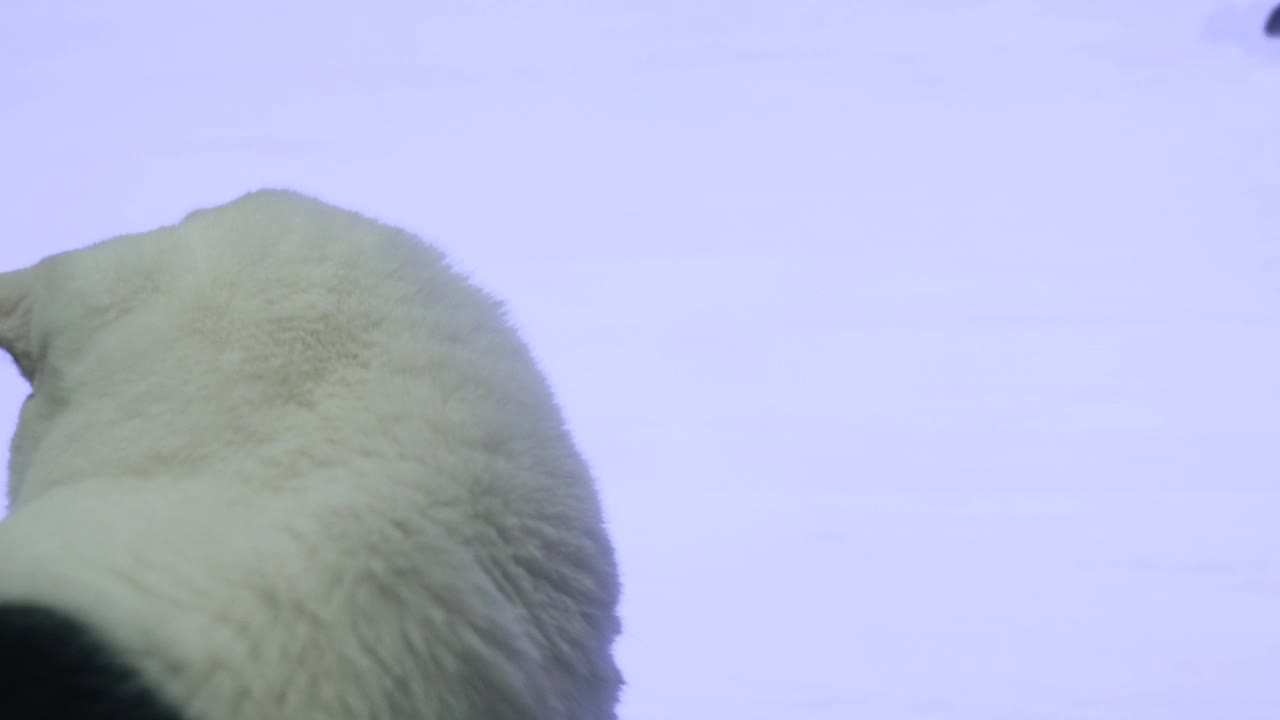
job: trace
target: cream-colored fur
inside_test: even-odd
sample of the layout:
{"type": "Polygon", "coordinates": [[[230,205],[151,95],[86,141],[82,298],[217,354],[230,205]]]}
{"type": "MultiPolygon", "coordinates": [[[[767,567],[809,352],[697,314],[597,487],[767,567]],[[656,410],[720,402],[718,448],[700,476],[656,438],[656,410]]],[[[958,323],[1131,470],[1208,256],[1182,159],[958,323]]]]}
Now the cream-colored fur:
{"type": "Polygon", "coordinates": [[[115,238],[0,277],[0,341],[34,385],[13,443],[10,478],[11,515],[0,525],[0,602],[31,601],[70,613],[93,627],[164,696],[192,717],[204,720],[597,720],[612,718],[621,680],[610,650],[616,632],[617,576],[593,483],[567,432],[547,385],[497,303],[447,266],[442,254],[402,231],[289,191],[260,191],[154,231],[115,238]]]}

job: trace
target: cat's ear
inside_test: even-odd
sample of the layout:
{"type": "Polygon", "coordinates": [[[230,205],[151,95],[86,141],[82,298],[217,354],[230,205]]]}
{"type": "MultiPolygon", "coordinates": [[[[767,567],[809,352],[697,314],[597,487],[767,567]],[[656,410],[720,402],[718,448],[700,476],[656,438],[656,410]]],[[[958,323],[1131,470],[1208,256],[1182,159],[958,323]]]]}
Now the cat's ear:
{"type": "Polygon", "coordinates": [[[12,356],[27,379],[32,381],[35,372],[34,363],[35,359],[31,328],[33,281],[34,269],[28,269],[0,274],[0,346],[12,356]]]}

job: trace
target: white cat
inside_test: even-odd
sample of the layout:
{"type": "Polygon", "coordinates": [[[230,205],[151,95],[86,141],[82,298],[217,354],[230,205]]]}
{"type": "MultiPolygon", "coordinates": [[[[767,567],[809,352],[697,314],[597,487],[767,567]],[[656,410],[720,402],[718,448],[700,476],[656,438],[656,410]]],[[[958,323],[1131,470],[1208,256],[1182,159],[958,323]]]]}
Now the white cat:
{"type": "Polygon", "coordinates": [[[496,302],[449,268],[442,254],[407,233],[293,192],[269,190],[189,215],[181,223],[48,258],[32,268],[0,275],[0,341],[33,386],[12,445],[9,517],[0,524],[0,687],[21,664],[33,689],[0,688],[0,717],[172,717],[196,720],[602,720],[614,717],[621,679],[610,650],[617,630],[618,577],[594,485],[542,376],[496,302]],[[58,689],[98,671],[112,709],[121,681],[154,709],[88,713],[58,689]],[[67,641],[94,653],[65,652],[67,641]]]}

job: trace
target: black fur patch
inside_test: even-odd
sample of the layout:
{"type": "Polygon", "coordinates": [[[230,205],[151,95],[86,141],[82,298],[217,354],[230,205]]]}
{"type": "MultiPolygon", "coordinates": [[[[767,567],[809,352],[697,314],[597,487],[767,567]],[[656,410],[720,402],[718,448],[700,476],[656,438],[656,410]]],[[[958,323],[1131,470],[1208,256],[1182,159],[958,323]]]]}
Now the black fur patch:
{"type": "Polygon", "coordinates": [[[1265,28],[1265,32],[1271,36],[1280,36],[1280,6],[1277,6],[1268,18],[1265,28]]]}
{"type": "Polygon", "coordinates": [[[179,714],[143,685],[137,674],[124,664],[83,624],[59,612],[38,605],[0,605],[0,718],[7,720],[184,720],[179,714]]]}

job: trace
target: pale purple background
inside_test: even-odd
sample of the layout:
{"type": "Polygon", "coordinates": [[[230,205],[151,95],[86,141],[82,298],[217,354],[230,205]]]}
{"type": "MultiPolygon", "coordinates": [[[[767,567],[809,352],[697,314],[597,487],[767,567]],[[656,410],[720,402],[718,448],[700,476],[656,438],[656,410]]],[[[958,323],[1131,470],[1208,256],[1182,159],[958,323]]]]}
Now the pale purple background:
{"type": "MultiPolygon", "coordinates": [[[[148,229],[260,186],[292,186],[410,228],[435,241],[509,303],[553,381],[602,485],[627,584],[619,655],[629,678],[624,719],[1275,720],[1280,706],[1280,48],[1261,37],[1266,4],[1192,0],[920,0],[902,3],[799,0],[592,2],[50,2],[9,3],[0,22],[0,268],[124,232],[148,229]]],[[[3,422],[11,423],[25,390],[16,373],[0,374],[3,422]]]]}

